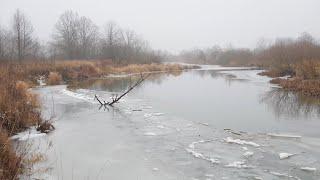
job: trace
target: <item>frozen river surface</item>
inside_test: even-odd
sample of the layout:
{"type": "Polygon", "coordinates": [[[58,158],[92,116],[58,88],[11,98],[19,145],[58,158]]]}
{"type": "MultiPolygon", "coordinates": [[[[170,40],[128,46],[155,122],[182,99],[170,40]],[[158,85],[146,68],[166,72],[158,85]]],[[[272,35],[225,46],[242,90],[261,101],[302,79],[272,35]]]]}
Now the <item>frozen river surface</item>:
{"type": "Polygon", "coordinates": [[[154,74],[112,108],[106,109],[100,107],[94,99],[95,94],[107,100],[111,95],[124,91],[136,77],[111,77],[103,79],[81,82],[69,88],[62,86],[45,87],[36,89],[44,103],[44,117],[53,117],[56,130],[47,136],[41,136],[31,139],[38,150],[46,154],[46,160],[35,167],[40,169],[44,167],[49,168],[43,173],[38,173],[34,176],[40,176],[50,179],[135,179],[143,180],[158,179],[187,179],[191,180],[228,179],[305,179],[316,180],[320,179],[320,118],[319,101],[283,91],[268,83],[269,78],[257,75],[258,70],[247,70],[239,68],[223,68],[215,66],[204,66],[203,69],[170,74],[161,73],[154,74]]]}

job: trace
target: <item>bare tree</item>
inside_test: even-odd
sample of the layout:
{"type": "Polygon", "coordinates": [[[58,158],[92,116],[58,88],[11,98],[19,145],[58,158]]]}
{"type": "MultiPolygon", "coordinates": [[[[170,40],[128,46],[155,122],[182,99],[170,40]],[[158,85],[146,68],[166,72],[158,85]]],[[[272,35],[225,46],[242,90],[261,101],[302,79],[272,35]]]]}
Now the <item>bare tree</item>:
{"type": "Polygon", "coordinates": [[[113,60],[114,62],[118,57],[118,52],[121,40],[121,30],[116,23],[112,22],[110,22],[106,24],[103,37],[102,40],[102,56],[105,58],[109,58],[113,60]]]}
{"type": "Polygon", "coordinates": [[[96,43],[98,39],[98,28],[89,18],[85,17],[81,17],[79,20],[78,26],[79,36],[79,41],[81,56],[81,58],[86,58],[86,59],[90,57],[92,58],[95,54],[96,43]]]}
{"type": "Polygon", "coordinates": [[[31,23],[24,14],[18,8],[15,13],[13,19],[13,30],[14,40],[16,44],[17,56],[20,61],[25,58],[34,46],[33,31],[33,27],[31,23]]]}
{"type": "Polygon", "coordinates": [[[53,36],[54,40],[54,44],[64,58],[72,59],[76,59],[78,54],[78,43],[79,35],[78,30],[79,22],[79,18],[78,14],[73,12],[74,11],[67,11],[61,15],[58,21],[55,26],[55,32],[53,36]]]}

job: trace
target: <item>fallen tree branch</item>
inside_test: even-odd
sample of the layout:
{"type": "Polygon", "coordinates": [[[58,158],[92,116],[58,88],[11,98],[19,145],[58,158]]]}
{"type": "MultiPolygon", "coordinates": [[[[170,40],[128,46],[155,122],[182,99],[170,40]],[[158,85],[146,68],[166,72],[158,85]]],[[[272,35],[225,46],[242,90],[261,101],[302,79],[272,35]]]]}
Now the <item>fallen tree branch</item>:
{"type": "Polygon", "coordinates": [[[127,94],[131,91],[137,86],[142,83],[145,79],[149,77],[150,74],[145,76],[144,77],[141,73],[140,76],[140,78],[135,84],[131,85],[130,86],[124,93],[120,95],[121,96],[116,95],[110,98],[113,100],[111,102],[107,102],[103,100],[99,99],[100,98],[96,95],[95,94],[95,99],[99,102],[101,106],[112,106],[116,103],[127,94]]]}

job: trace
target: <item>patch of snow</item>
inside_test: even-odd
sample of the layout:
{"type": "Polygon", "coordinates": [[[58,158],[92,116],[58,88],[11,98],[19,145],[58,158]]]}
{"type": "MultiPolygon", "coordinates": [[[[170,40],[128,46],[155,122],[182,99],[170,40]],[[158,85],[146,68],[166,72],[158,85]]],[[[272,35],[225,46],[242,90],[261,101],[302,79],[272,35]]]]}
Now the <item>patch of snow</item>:
{"type": "Polygon", "coordinates": [[[140,108],[145,109],[152,109],[152,106],[143,106],[140,108]]]}
{"type": "Polygon", "coordinates": [[[199,122],[200,125],[209,126],[209,124],[207,123],[203,123],[199,122]]]}
{"type": "Polygon", "coordinates": [[[147,118],[155,116],[161,116],[165,114],[163,113],[158,113],[160,112],[156,113],[145,113],[144,116],[145,117],[147,118]]]}
{"type": "Polygon", "coordinates": [[[160,112],[156,113],[153,113],[154,116],[161,116],[165,114],[163,113],[158,113],[160,112]]]}
{"type": "Polygon", "coordinates": [[[77,93],[72,91],[66,90],[68,89],[64,89],[60,91],[62,93],[71,97],[86,101],[91,103],[95,103],[95,102],[92,97],[89,97],[83,94],[77,93]]]}
{"type": "Polygon", "coordinates": [[[256,143],[249,141],[247,141],[239,139],[234,139],[231,137],[227,137],[225,140],[224,138],[225,142],[229,143],[233,143],[241,145],[248,145],[256,147],[260,147],[260,145],[256,143]]]}
{"type": "Polygon", "coordinates": [[[152,117],[152,113],[145,113],[144,116],[145,117],[147,118],[152,117]]]}
{"type": "Polygon", "coordinates": [[[242,148],[244,151],[248,151],[248,148],[247,147],[243,147],[242,148]]]}
{"type": "Polygon", "coordinates": [[[231,163],[230,163],[226,165],[225,166],[225,167],[234,168],[254,168],[251,166],[246,165],[244,161],[236,161],[231,163]]]}
{"type": "Polygon", "coordinates": [[[250,151],[246,151],[243,155],[244,156],[247,158],[253,156],[254,152],[250,151]]]}
{"type": "Polygon", "coordinates": [[[312,167],[301,167],[300,169],[304,171],[306,171],[313,172],[317,170],[316,168],[312,167]]]}
{"type": "Polygon", "coordinates": [[[162,125],[158,125],[157,127],[161,129],[164,129],[166,127],[162,125]]]}
{"type": "Polygon", "coordinates": [[[192,154],[194,157],[208,161],[214,164],[219,164],[220,162],[219,160],[212,158],[207,157],[204,155],[195,151],[195,150],[187,148],[186,151],[192,154]]]}
{"type": "Polygon", "coordinates": [[[41,86],[45,86],[46,85],[45,81],[45,77],[44,76],[40,76],[38,80],[37,78],[37,81],[40,87],[41,86]]]}
{"type": "Polygon", "coordinates": [[[297,154],[293,154],[282,152],[284,153],[279,153],[279,156],[280,160],[286,159],[292,156],[296,155],[297,154]]]}
{"type": "Polygon", "coordinates": [[[190,123],[185,126],[190,127],[193,125],[193,124],[190,123]]]}
{"type": "Polygon", "coordinates": [[[24,141],[40,137],[47,135],[44,133],[40,133],[34,129],[30,129],[30,130],[19,133],[18,134],[11,137],[9,138],[12,140],[24,141]]]}
{"type": "Polygon", "coordinates": [[[149,136],[156,136],[156,134],[152,132],[147,132],[145,133],[144,134],[144,135],[149,136]]]}
{"type": "Polygon", "coordinates": [[[263,180],[263,178],[262,177],[254,176],[253,179],[258,180],[263,180]]]}

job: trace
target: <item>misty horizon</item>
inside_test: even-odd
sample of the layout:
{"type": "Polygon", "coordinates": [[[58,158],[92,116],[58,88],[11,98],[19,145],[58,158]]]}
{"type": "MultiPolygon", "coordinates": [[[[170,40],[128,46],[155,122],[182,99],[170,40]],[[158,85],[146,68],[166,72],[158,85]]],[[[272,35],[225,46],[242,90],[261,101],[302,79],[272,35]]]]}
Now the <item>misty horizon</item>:
{"type": "Polygon", "coordinates": [[[64,2],[60,0],[52,2],[48,1],[33,0],[27,2],[20,0],[8,1],[10,0],[4,0],[0,8],[0,25],[10,29],[12,22],[12,17],[17,8],[23,11],[29,18],[34,26],[35,34],[41,41],[47,41],[51,40],[54,26],[63,12],[70,10],[77,12],[81,16],[85,16],[89,18],[101,28],[109,21],[114,21],[122,27],[131,29],[135,31],[150,43],[151,47],[162,50],[166,50],[173,53],[186,49],[211,47],[217,45],[224,47],[232,46],[238,48],[254,48],[259,40],[264,39],[267,41],[271,41],[277,38],[296,38],[306,31],[319,40],[320,32],[320,24],[315,17],[320,17],[320,12],[315,8],[320,6],[320,2],[313,0],[303,1],[295,0],[293,1],[285,0],[281,2],[275,1],[256,2],[252,0],[238,1],[203,1],[199,3],[195,1],[163,1],[159,2],[142,0],[133,2],[124,0],[113,2],[96,0],[92,1],[83,0],[79,1],[70,1],[64,2]]]}

